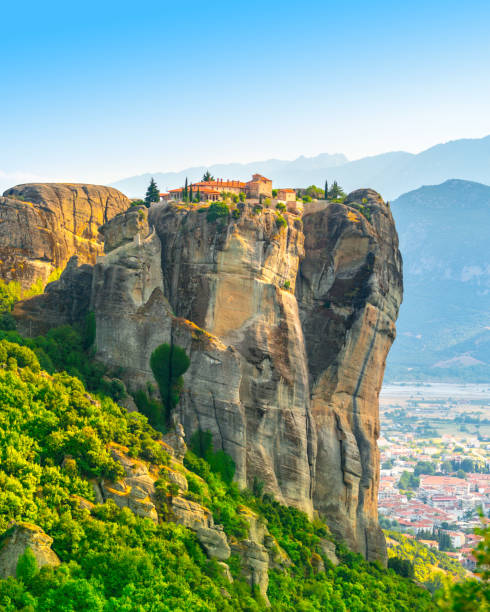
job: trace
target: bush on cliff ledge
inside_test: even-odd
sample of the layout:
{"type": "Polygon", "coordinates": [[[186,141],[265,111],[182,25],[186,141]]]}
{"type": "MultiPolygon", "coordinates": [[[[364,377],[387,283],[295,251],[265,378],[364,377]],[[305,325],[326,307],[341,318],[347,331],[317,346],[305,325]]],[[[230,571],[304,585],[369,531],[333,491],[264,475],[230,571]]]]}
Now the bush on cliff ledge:
{"type": "Polygon", "coordinates": [[[209,207],[207,211],[207,222],[213,222],[219,219],[226,219],[229,214],[229,207],[226,203],[222,202],[213,202],[209,207]]]}

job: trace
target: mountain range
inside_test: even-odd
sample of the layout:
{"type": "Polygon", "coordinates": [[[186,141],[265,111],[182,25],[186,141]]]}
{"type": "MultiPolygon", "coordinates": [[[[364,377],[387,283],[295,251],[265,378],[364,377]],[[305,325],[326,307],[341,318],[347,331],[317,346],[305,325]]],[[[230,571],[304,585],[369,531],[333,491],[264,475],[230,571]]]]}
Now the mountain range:
{"type": "Polygon", "coordinates": [[[199,180],[207,168],[216,177],[248,180],[253,172],[259,172],[272,179],[275,186],[290,187],[302,187],[314,184],[323,187],[326,179],[330,183],[336,179],[347,192],[367,186],[380,192],[385,199],[391,200],[406,192],[424,185],[435,185],[452,178],[456,178],[490,184],[490,136],[478,139],[462,139],[436,145],[417,154],[401,151],[389,152],[352,161],[342,154],[322,154],[310,158],[302,156],[290,161],[276,159],[256,161],[248,163],[217,164],[209,166],[198,166],[184,169],[178,172],[154,172],[126,178],[111,184],[131,197],[140,197],[144,194],[152,175],[162,191],[182,186],[186,178],[190,181],[199,180]]]}
{"type": "Polygon", "coordinates": [[[404,299],[397,324],[397,338],[388,359],[387,378],[454,378],[485,382],[489,380],[490,367],[490,227],[488,220],[490,213],[490,186],[468,181],[451,179],[439,185],[422,187],[403,195],[391,203],[399,235],[401,252],[404,260],[404,299]]]}

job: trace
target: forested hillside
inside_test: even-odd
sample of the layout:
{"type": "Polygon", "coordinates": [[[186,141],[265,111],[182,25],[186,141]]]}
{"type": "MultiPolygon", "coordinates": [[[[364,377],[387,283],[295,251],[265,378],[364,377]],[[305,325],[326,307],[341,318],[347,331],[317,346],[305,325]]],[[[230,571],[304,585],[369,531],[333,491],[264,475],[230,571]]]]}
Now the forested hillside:
{"type": "MultiPolygon", "coordinates": [[[[60,563],[39,565],[28,551],[19,558],[15,575],[0,581],[0,606],[2,610],[233,610],[262,610],[267,604],[257,587],[251,587],[240,554],[234,552],[228,561],[230,577],[224,565],[205,552],[194,531],[172,520],[172,499],[178,496],[211,509],[215,522],[222,524],[229,542],[238,550],[250,535],[249,513],[267,528],[276,559],[269,573],[268,597],[273,610],[371,610],[375,600],[377,610],[435,610],[430,594],[409,581],[338,546],[339,565],[334,566],[321,543],[330,540],[327,528],[319,520],[312,524],[302,512],[278,505],[270,497],[261,495],[259,482],[253,492],[238,490],[222,467],[227,461],[213,461],[216,455],[204,436],[193,441],[194,449],[207,457],[207,461],[188,451],[183,464],[178,464],[159,433],[147,424],[145,416],[120,409],[110,397],[89,395],[80,380],[66,373],[47,374],[33,350],[5,339],[0,341],[0,531],[3,535],[0,550],[0,573],[7,571],[3,554],[12,543],[14,533],[40,530],[52,539],[52,548],[60,563]],[[117,505],[112,499],[98,500],[97,483],[107,492],[125,475],[117,449],[155,474],[157,520],[117,505]],[[187,483],[177,486],[170,476],[177,470],[187,483]]],[[[45,350],[37,349],[44,359],[45,350]]]]}

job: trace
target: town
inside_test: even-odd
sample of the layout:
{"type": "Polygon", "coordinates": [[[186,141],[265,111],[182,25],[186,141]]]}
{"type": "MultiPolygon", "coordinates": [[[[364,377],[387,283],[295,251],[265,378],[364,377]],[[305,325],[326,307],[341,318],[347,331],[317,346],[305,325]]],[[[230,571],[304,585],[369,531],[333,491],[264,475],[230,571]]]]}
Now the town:
{"type": "Polygon", "coordinates": [[[480,525],[479,511],[488,517],[490,509],[490,445],[488,413],[490,390],[481,385],[464,386],[450,385],[449,394],[435,385],[404,386],[388,385],[380,399],[381,433],[379,441],[381,469],[378,505],[381,525],[385,528],[397,531],[409,538],[415,538],[430,548],[441,550],[458,561],[468,570],[474,570],[475,562],[472,552],[480,537],[474,534],[474,528],[480,525]]]}

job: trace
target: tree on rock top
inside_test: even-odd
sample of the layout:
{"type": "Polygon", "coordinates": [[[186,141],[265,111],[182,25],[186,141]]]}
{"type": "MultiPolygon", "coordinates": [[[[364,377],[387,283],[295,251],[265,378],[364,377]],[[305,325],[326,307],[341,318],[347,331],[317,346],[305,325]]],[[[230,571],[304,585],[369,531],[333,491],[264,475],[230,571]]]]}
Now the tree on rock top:
{"type": "Polygon", "coordinates": [[[206,182],[210,181],[214,181],[214,175],[213,177],[209,171],[207,169],[202,178],[202,181],[206,182]]]}
{"type": "Polygon", "coordinates": [[[152,177],[148,188],[146,194],[145,199],[145,203],[148,208],[152,204],[150,203],[158,202],[160,198],[159,191],[158,187],[153,177],[152,177]]]}
{"type": "Polygon", "coordinates": [[[331,199],[337,199],[345,197],[346,195],[344,191],[337,182],[338,181],[334,181],[328,192],[328,198],[331,199]]]}

